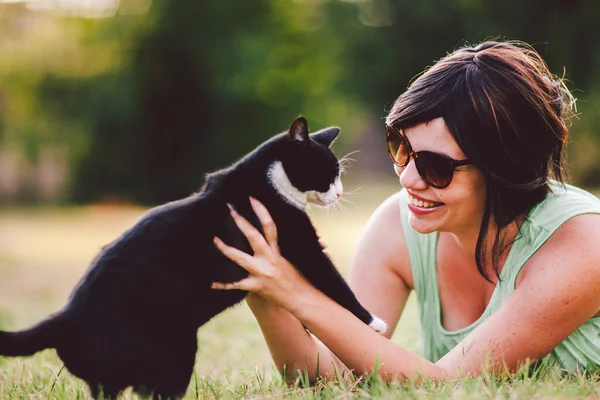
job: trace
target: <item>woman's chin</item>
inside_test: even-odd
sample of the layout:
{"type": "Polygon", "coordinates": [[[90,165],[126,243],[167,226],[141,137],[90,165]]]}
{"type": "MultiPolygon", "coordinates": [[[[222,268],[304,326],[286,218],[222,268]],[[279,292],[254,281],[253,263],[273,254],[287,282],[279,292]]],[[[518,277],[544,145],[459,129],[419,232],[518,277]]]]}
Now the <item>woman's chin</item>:
{"type": "Polygon", "coordinates": [[[418,217],[411,214],[408,219],[409,225],[416,231],[421,234],[426,234],[434,232],[439,230],[440,224],[438,220],[434,221],[424,221],[418,217]]]}

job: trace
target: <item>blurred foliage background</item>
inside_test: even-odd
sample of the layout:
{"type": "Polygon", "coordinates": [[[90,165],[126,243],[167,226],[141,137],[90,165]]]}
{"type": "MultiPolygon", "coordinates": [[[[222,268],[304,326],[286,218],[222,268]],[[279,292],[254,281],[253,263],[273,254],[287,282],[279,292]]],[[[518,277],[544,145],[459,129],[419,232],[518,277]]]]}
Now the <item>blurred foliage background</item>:
{"type": "Polygon", "coordinates": [[[126,202],[153,204],[187,196],[201,187],[206,172],[227,166],[268,137],[287,128],[294,117],[304,114],[313,130],[338,124],[343,132],[335,147],[337,153],[361,150],[352,169],[362,176],[379,176],[393,173],[384,148],[382,119],[395,98],[407,87],[410,79],[437,60],[458,47],[491,38],[520,39],[535,46],[555,74],[568,78],[568,85],[578,99],[579,118],[573,118],[568,159],[573,182],[586,186],[600,186],[599,130],[600,126],[600,2],[589,0],[416,0],[237,0],[60,0],[0,1],[0,203],[59,203],[126,202]]]}

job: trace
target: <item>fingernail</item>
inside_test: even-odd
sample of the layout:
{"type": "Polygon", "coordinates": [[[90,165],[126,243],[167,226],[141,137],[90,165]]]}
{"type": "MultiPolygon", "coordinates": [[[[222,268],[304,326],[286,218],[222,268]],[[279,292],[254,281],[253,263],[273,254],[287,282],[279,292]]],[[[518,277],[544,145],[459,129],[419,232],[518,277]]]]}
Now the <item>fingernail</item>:
{"type": "Polygon", "coordinates": [[[218,244],[222,241],[217,237],[216,236],[213,238],[213,242],[216,244],[218,244]]]}
{"type": "Polygon", "coordinates": [[[251,203],[254,207],[258,207],[260,206],[260,202],[255,198],[253,197],[251,197],[249,198],[251,203]]]}
{"type": "Polygon", "coordinates": [[[227,205],[230,211],[232,212],[236,211],[235,210],[231,204],[229,203],[227,203],[227,205]]]}

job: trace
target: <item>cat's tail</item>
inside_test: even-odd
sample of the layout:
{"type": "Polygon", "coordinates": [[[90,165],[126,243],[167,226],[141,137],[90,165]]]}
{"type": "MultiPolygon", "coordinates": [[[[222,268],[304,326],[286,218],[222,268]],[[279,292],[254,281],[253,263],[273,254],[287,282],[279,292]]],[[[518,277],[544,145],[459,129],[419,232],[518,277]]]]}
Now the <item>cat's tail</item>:
{"type": "Polygon", "coordinates": [[[28,329],[16,332],[10,332],[0,331],[0,356],[29,356],[39,351],[49,348],[54,348],[64,336],[66,324],[66,315],[61,313],[53,316],[28,329]]]}

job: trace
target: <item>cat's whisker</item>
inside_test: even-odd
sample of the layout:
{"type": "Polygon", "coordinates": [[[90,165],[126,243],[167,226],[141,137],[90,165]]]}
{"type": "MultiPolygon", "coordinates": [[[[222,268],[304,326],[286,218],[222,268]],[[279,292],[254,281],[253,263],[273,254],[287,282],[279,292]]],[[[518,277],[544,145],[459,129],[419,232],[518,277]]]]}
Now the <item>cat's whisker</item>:
{"type": "Polygon", "coordinates": [[[349,195],[353,195],[357,194],[359,190],[361,190],[364,185],[360,185],[359,187],[351,191],[346,191],[344,192],[344,196],[349,195]]]}
{"type": "Polygon", "coordinates": [[[331,203],[327,205],[327,214],[328,216],[331,212],[331,210],[335,208],[335,203],[331,203]]]}
{"type": "Polygon", "coordinates": [[[332,211],[335,207],[333,204],[328,207],[328,212],[332,212],[331,209],[332,211]]]}
{"type": "Polygon", "coordinates": [[[356,161],[353,159],[348,157],[350,156],[357,153],[361,151],[362,150],[356,150],[349,153],[342,157],[341,158],[340,160],[347,160],[356,161]]]}
{"type": "Polygon", "coordinates": [[[355,161],[355,159],[348,157],[346,158],[341,158],[339,161],[340,164],[344,165],[348,165],[355,161]]]}
{"type": "Polygon", "coordinates": [[[351,201],[347,199],[343,198],[340,198],[340,201],[343,202],[344,202],[353,206],[358,209],[359,207],[351,201]]]}
{"type": "Polygon", "coordinates": [[[348,213],[348,210],[342,205],[341,201],[336,201],[338,202],[333,203],[333,205],[343,212],[346,213],[348,213]]]}
{"type": "Polygon", "coordinates": [[[327,215],[329,216],[336,208],[336,206],[338,202],[332,202],[334,203],[330,203],[325,206],[327,215]]]}
{"type": "Polygon", "coordinates": [[[340,174],[346,173],[347,170],[350,166],[351,162],[357,161],[349,156],[353,154],[360,152],[360,150],[356,150],[347,154],[339,159],[338,164],[340,168],[340,174]]]}
{"type": "Polygon", "coordinates": [[[348,169],[347,168],[352,164],[350,163],[356,160],[350,159],[344,159],[346,160],[342,160],[339,162],[340,168],[348,169]]]}
{"type": "Polygon", "coordinates": [[[341,170],[346,170],[350,167],[351,163],[350,160],[343,160],[339,162],[340,171],[341,170]]]}
{"type": "MultiPolygon", "coordinates": [[[[349,204],[353,207],[358,209],[358,206],[349,200],[345,199],[344,198],[344,202],[345,204],[349,204]]],[[[344,208],[349,209],[344,205],[343,204],[344,208]]]]}

